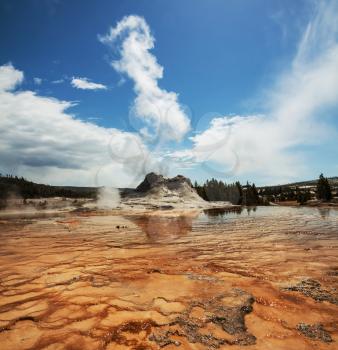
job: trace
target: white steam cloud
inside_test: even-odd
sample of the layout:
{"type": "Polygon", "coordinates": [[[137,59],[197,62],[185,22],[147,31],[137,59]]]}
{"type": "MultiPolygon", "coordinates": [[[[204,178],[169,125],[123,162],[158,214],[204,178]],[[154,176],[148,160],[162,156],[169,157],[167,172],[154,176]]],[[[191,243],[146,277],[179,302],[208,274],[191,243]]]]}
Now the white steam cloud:
{"type": "Polygon", "coordinates": [[[120,195],[118,189],[110,187],[102,187],[99,189],[97,202],[96,204],[99,209],[113,209],[117,207],[120,203],[120,195]]]}

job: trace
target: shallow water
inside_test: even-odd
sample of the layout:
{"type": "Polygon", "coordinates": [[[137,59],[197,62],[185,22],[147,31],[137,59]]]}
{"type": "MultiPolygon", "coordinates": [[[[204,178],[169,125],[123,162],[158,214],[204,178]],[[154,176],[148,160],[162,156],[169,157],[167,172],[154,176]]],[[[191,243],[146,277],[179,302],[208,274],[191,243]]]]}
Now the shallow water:
{"type": "Polygon", "coordinates": [[[126,216],[131,220],[138,225],[147,236],[151,242],[157,242],[174,240],[189,234],[195,235],[199,229],[208,230],[214,230],[214,234],[219,233],[219,228],[228,234],[233,234],[237,232],[239,226],[243,229],[256,229],[255,234],[259,234],[261,229],[267,235],[276,233],[295,232],[298,234],[311,234],[312,229],[315,236],[320,230],[320,234],[326,233],[338,238],[338,210],[327,208],[291,207],[275,207],[259,206],[257,207],[240,207],[221,209],[222,208],[209,209],[199,212],[194,212],[190,215],[166,216],[157,215],[143,216],[126,216]]]}
{"type": "Polygon", "coordinates": [[[325,219],[329,218],[338,219],[338,209],[324,208],[303,207],[269,206],[256,206],[254,207],[243,207],[227,208],[223,209],[221,208],[209,209],[205,210],[198,218],[199,220],[203,220],[206,216],[211,223],[211,218],[216,217],[222,219],[221,223],[222,222],[229,218],[260,217],[286,217],[290,215],[298,217],[311,217],[315,219],[315,220],[319,218],[325,219]]]}
{"type": "Polygon", "coordinates": [[[338,340],[338,282],[338,212],[333,209],[274,207],[258,207],[232,211],[212,210],[201,212],[191,212],[176,216],[169,212],[151,212],[146,215],[81,215],[71,214],[67,217],[33,218],[29,220],[12,219],[0,221],[0,349],[167,349],[298,349],[334,349],[338,340]]]}

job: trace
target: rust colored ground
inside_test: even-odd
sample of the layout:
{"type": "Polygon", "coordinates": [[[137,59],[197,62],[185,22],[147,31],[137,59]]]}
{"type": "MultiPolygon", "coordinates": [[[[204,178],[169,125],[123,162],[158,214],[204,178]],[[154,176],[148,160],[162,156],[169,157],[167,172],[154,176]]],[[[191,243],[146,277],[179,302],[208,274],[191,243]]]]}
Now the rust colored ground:
{"type": "Polygon", "coordinates": [[[258,213],[230,214],[226,219],[222,213],[171,215],[152,213],[144,216],[88,215],[68,214],[65,218],[55,217],[36,219],[5,219],[0,222],[0,350],[39,349],[115,349],[161,349],[270,349],[279,350],[338,349],[338,307],[337,303],[338,257],[338,215],[315,209],[280,208],[258,209],[258,213]]]}

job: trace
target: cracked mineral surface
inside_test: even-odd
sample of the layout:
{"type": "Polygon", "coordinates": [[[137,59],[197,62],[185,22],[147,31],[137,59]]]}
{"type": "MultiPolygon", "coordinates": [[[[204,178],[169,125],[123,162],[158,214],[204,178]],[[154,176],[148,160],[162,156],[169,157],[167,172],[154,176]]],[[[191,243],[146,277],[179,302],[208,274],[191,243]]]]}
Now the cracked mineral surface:
{"type": "Polygon", "coordinates": [[[332,209],[324,216],[314,208],[260,208],[252,209],[214,210],[210,212],[167,210],[136,212],[130,210],[100,211],[91,210],[28,218],[3,218],[0,222],[0,350],[38,349],[107,350],[132,349],[136,350],[175,349],[207,350],[211,349],[300,350],[337,348],[338,336],[337,274],[338,266],[338,213],[332,209]]]}

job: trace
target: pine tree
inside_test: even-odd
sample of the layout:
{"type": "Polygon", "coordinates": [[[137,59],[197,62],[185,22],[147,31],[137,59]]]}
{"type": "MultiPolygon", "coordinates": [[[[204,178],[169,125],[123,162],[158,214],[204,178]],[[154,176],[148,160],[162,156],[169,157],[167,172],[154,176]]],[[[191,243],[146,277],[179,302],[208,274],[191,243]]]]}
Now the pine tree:
{"type": "Polygon", "coordinates": [[[298,191],[296,195],[296,199],[297,201],[300,205],[304,205],[307,201],[311,199],[311,195],[309,191],[298,191]]]}
{"type": "Polygon", "coordinates": [[[325,178],[323,174],[320,174],[317,184],[317,197],[318,199],[326,201],[330,201],[332,198],[332,194],[331,187],[329,183],[327,178],[325,178]]]}

